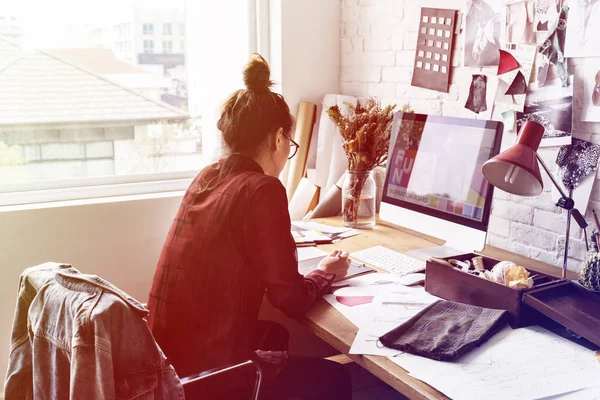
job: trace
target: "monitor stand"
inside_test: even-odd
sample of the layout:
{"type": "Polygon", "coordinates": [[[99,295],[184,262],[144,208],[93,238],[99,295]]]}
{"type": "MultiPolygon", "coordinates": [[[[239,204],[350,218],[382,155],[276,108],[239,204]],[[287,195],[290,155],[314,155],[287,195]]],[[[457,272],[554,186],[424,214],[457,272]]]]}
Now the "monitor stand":
{"type": "Polygon", "coordinates": [[[408,254],[421,260],[426,261],[431,257],[440,258],[446,258],[468,253],[470,253],[448,245],[444,245],[442,246],[433,247],[429,248],[419,249],[408,251],[408,254]]]}

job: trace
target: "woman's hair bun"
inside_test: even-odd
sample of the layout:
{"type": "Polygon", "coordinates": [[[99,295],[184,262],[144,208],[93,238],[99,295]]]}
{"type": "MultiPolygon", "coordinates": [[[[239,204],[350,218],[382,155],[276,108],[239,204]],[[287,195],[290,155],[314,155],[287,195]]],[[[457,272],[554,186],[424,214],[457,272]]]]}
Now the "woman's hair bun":
{"type": "Polygon", "coordinates": [[[250,59],[244,68],[243,77],[244,83],[247,89],[255,91],[267,91],[274,83],[270,80],[270,71],[268,63],[262,56],[257,53],[253,53],[250,59]]]}

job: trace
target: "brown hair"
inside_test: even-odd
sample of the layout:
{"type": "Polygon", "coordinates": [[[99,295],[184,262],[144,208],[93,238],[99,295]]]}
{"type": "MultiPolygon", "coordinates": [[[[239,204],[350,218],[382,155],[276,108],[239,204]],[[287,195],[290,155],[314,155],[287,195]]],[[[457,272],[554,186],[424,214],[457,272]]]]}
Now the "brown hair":
{"type": "Polygon", "coordinates": [[[293,119],[290,113],[289,108],[284,99],[281,95],[270,90],[273,83],[270,79],[270,69],[265,59],[258,54],[254,53],[245,67],[243,74],[243,78],[246,88],[234,92],[224,104],[217,126],[222,133],[225,142],[231,152],[253,156],[257,149],[264,143],[268,136],[279,128],[283,128],[284,133],[289,136],[293,125],[293,119]]]}
{"type": "MultiPolygon", "coordinates": [[[[285,135],[290,135],[294,122],[283,96],[270,90],[273,83],[270,79],[270,70],[268,64],[264,58],[258,54],[254,53],[244,68],[243,78],[246,89],[242,89],[235,92],[230,96],[222,107],[221,116],[217,124],[230,153],[239,153],[250,157],[254,156],[270,135],[281,127],[285,135]]],[[[206,193],[216,188],[229,176],[240,169],[239,161],[223,159],[219,162],[209,166],[201,172],[194,191],[198,194],[206,193]]]]}

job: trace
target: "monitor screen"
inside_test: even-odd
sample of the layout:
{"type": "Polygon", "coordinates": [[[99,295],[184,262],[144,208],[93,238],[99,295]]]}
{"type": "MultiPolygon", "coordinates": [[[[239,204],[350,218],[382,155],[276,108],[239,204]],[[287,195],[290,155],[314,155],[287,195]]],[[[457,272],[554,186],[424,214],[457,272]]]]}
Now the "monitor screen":
{"type": "Polygon", "coordinates": [[[487,230],[493,188],[485,179],[481,171],[484,163],[499,152],[502,124],[498,122],[404,113],[396,113],[394,117],[388,157],[386,178],[382,201],[391,204],[482,230],[487,230]]]}

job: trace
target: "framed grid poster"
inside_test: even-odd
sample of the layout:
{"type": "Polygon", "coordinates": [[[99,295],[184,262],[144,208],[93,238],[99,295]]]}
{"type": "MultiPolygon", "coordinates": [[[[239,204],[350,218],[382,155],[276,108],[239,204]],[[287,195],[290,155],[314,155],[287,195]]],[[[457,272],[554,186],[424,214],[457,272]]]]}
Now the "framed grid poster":
{"type": "Polygon", "coordinates": [[[449,91],[450,73],[455,34],[455,29],[458,11],[454,10],[430,8],[421,8],[421,13],[413,75],[411,85],[447,93],[449,91]]]}

